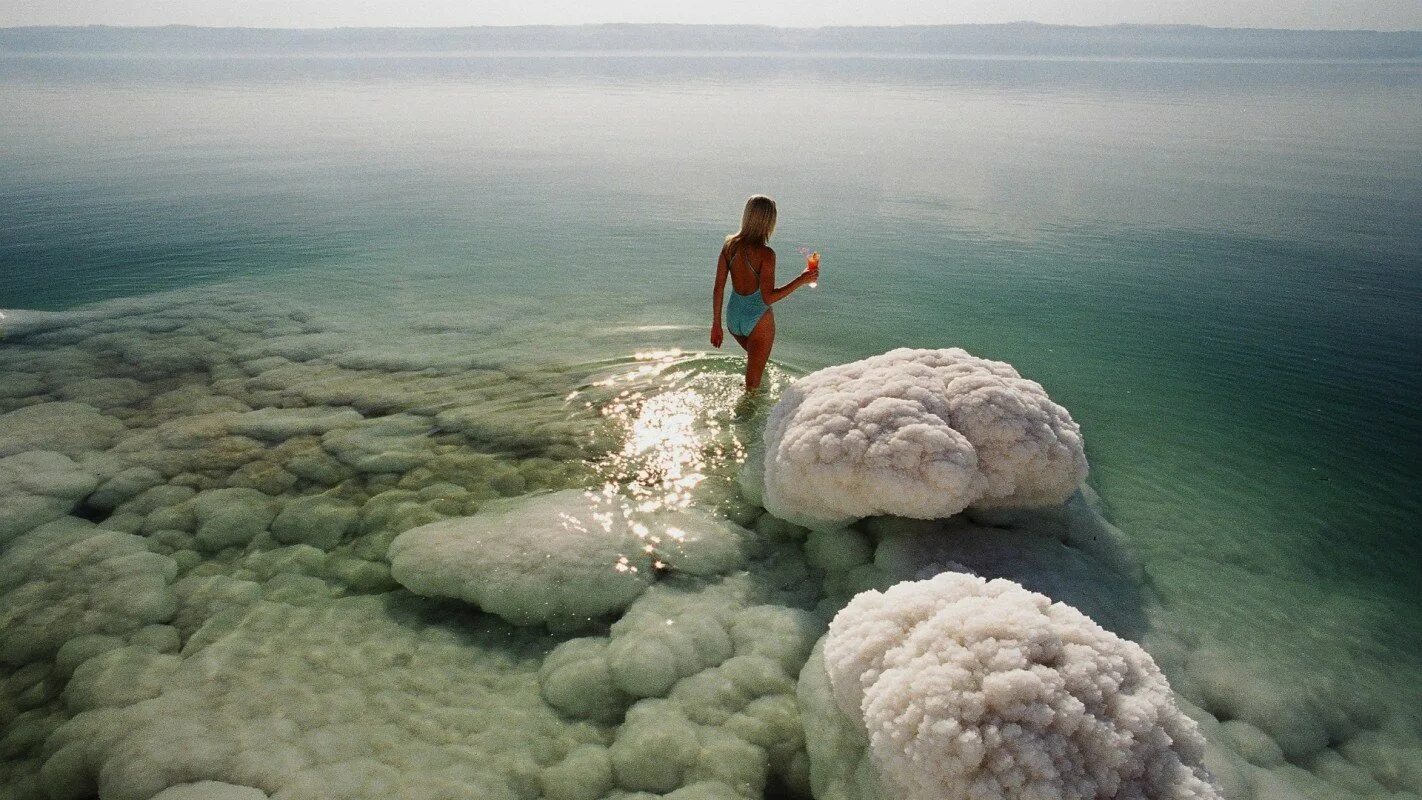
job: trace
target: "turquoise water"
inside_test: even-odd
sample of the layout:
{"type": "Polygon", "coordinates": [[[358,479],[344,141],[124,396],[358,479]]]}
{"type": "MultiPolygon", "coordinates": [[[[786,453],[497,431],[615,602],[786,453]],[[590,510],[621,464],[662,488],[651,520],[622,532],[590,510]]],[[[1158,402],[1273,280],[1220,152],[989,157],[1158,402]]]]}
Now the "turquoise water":
{"type": "Polygon", "coordinates": [[[470,348],[508,363],[551,363],[583,376],[644,351],[705,351],[712,262],[746,195],[766,191],[779,201],[780,280],[794,273],[796,244],[823,252],[822,283],[779,306],[775,361],[792,374],[905,346],[956,347],[1011,363],[1044,386],[1083,425],[1095,487],[1170,610],[1159,624],[1194,647],[1226,653],[1264,692],[1283,697],[1298,688],[1354,679],[1417,724],[1422,658],[1422,541],[1416,536],[1422,493],[1422,64],[1370,63],[556,56],[533,57],[239,58],[8,57],[0,60],[0,308],[56,310],[180,289],[208,297],[265,295],[362,332],[373,347],[402,342],[393,332],[451,319],[470,348]]]}

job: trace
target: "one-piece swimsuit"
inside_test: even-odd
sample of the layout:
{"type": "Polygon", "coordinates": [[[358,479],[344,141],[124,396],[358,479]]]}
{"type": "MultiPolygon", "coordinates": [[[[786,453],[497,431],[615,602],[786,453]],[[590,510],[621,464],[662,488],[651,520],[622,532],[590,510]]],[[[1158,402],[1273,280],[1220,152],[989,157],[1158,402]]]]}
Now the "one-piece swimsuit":
{"type": "MultiPolygon", "coordinates": [[[[752,266],[749,258],[744,258],[746,266],[752,269],[757,287],[754,292],[745,295],[736,292],[733,284],[727,310],[727,326],[732,335],[748,337],[769,307],[764,301],[761,295],[759,270],[752,266]]],[[[728,273],[729,273],[736,254],[732,254],[728,259],[728,273]]]]}

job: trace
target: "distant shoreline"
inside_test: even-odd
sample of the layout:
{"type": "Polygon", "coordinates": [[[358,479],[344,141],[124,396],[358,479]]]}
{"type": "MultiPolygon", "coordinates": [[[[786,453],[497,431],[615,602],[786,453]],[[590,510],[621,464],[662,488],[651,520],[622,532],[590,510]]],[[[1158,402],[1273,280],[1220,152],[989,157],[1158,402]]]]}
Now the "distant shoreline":
{"type": "Polygon", "coordinates": [[[167,60],[178,61],[222,60],[242,61],[283,60],[293,61],[407,59],[481,60],[510,59],[542,60],[575,59],[696,59],[709,60],[747,58],[774,60],[864,61],[1104,63],[1179,64],[1422,64],[1422,56],[1319,56],[1303,55],[1258,56],[1242,55],[1204,56],[1164,55],[1062,55],[1040,54],[845,52],[728,51],[724,52],[657,50],[540,50],[420,51],[276,52],[51,51],[14,52],[0,49],[0,59],[15,61],[55,59],[167,60]]]}
{"type": "Polygon", "coordinates": [[[941,56],[998,57],[1257,59],[1367,59],[1408,60],[1422,58],[1422,31],[1316,30],[1206,27],[1189,25],[1066,26],[1030,23],[856,27],[788,28],[748,25],[606,24],[556,26],[490,26],[445,28],[253,28],[78,26],[36,26],[0,28],[0,55],[37,54],[367,55],[512,55],[518,53],[718,54],[734,43],[734,52],[773,55],[941,56]]]}

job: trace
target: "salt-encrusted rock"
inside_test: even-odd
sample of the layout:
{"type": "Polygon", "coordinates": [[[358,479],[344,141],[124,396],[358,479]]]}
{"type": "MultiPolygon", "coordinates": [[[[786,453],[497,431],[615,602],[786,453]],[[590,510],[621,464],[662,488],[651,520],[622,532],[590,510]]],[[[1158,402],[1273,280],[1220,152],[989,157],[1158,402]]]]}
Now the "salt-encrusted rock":
{"type": "MultiPolygon", "coordinates": [[[[1206,745],[1195,723],[1180,710],[1163,675],[1142,647],[1108,632],[1075,609],[1007,581],[947,572],[929,580],[898,584],[885,592],[863,592],[836,616],[825,639],[822,662],[840,713],[864,728],[873,765],[885,786],[906,800],[965,800],[969,798],[1112,797],[1151,800],[1219,800],[1219,789],[1202,765],[1206,745]]],[[[847,783],[843,768],[855,755],[840,752],[831,764],[811,762],[814,769],[838,771],[841,788],[847,783]]]]}
{"type": "Polygon", "coordinates": [[[711,576],[743,566],[742,530],[728,522],[693,513],[667,511],[650,515],[635,514],[622,500],[580,490],[565,491],[490,504],[474,516],[443,520],[406,531],[393,541],[388,554],[396,580],[419,594],[463,599],[519,625],[545,623],[560,630],[583,627],[625,608],[655,579],[657,570],[675,570],[711,576]]]}
{"type": "Polygon", "coordinates": [[[187,385],[155,396],[147,403],[148,418],[153,422],[163,422],[185,416],[214,414],[224,412],[245,412],[250,410],[249,406],[232,397],[221,395],[215,395],[207,385],[187,385]]]}
{"type": "Polygon", "coordinates": [[[300,435],[319,435],[338,428],[351,426],[364,420],[359,412],[349,408],[316,407],[312,408],[263,408],[244,414],[236,420],[232,429],[235,433],[266,441],[280,441],[300,435]]]}
{"type": "Polygon", "coordinates": [[[200,781],[171,787],[153,796],[152,800],[264,800],[270,796],[257,788],[214,781],[200,781]]]}
{"type": "MultiPolygon", "coordinates": [[[[766,508],[777,516],[812,527],[834,527],[860,518],[886,514],[927,519],[948,517],[970,507],[1033,507],[1060,504],[1074,493],[1088,471],[1080,431],[1066,410],[1050,400],[1039,384],[1021,377],[1009,364],[977,358],[960,349],[922,350],[903,348],[864,360],[827,368],[803,377],[785,391],[771,413],[764,436],[763,497],[766,508]]],[[[754,468],[746,473],[748,483],[762,478],[754,468]]]]}
{"type": "Polygon", "coordinates": [[[88,505],[98,509],[111,510],[142,493],[163,483],[163,476],[155,470],[146,467],[134,466],[120,471],[115,475],[102,483],[87,499],[88,505]]]}
{"type": "Polygon", "coordinates": [[[36,450],[59,452],[74,458],[86,452],[107,449],[125,430],[124,423],[103,415],[94,406],[72,402],[51,402],[28,406],[0,415],[0,457],[36,450]]]}
{"type": "Polygon", "coordinates": [[[87,378],[68,382],[59,388],[57,393],[62,399],[90,405],[100,410],[133,405],[148,397],[149,392],[145,385],[130,378],[87,378]]]}
{"type": "Polygon", "coordinates": [[[225,610],[244,609],[261,599],[262,585],[251,581],[235,579],[225,575],[214,575],[200,576],[194,575],[182,578],[173,584],[176,608],[172,623],[185,638],[191,636],[206,622],[225,610]]]}
{"type": "MultiPolygon", "coordinates": [[[[764,585],[741,573],[710,582],[681,575],[656,585],[643,594],[612,627],[609,636],[568,640],[546,658],[540,676],[544,699],[569,716],[623,723],[606,755],[586,751],[578,757],[596,774],[608,762],[612,785],[624,791],[682,792],[690,796],[760,797],[771,773],[799,794],[807,790],[799,716],[794,699],[795,676],[824,624],[810,613],[771,602],[764,585]]],[[[567,786],[562,769],[544,777],[567,786]]]]}
{"type": "Polygon", "coordinates": [[[338,333],[316,332],[266,338],[259,343],[236,354],[239,359],[246,360],[262,357],[278,356],[292,362],[300,362],[309,361],[329,354],[343,352],[349,349],[351,345],[349,337],[338,333]]]}
{"type": "Polygon", "coordinates": [[[317,495],[303,497],[288,501],[272,523],[271,530],[278,541],[289,544],[304,543],[323,550],[329,550],[339,544],[347,533],[353,530],[359,515],[359,508],[331,497],[317,495]]]}
{"type": "Polygon", "coordinates": [[[491,505],[477,515],[436,522],[406,531],[393,541],[388,554],[395,579],[418,594],[462,599],[517,624],[544,624],[575,629],[627,607],[655,578],[651,559],[645,551],[646,544],[622,505],[579,490],[566,491],[491,505]]]}
{"type": "Polygon", "coordinates": [[[115,445],[113,452],[126,458],[130,464],[155,469],[169,479],[184,473],[228,473],[246,463],[261,457],[266,450],[263,444],[249,437],[233,435],[232,428],[241,415],[236,412],[220,411],[176,418],[128,436],[115,445]]]}
{"type": "Polygon", "coordinates": [[[43,394],[45,385],[38,374],[14,371],[6,371],[4,375],[5,379],[0,382],[0,399],[25,398],[43,394]]]}
{"type": "Polygon", "coordinates": [[[144,538],[97,528],[81,519],[63,518],[42,526],[12,541],[0,557],[0,628],[6,632],[0,643],[0,660],[13,666],[54,655],[67,641],[89,633],[123,638],[149,624],[166,622],[175,612],[175,599],[170,587],[178,569],[171,558],[148,551],[144,538]]]}
{"type": "Polygon", "coordinates": [[[258,491],[244,488],[226,488],[200,492],[189,501],[196,525],[196,543],[204,549],[215,552],[228,547],[244,545],[268,528],[280,509],[280,502],[258,491]]]}
{"type": "Polygon", "coordinates": [[[586,725],[565,722],[539,700],[535,668],[548,638],[487,619],[452,624],[445,616],[428,615],[407,597],[405,603],[385,597],[326,598],[305,606],[264,600],[222,613],[190,642],[181,658],[134,645],[107,651],[80,663],[67,687],[64,700],[75,716],[47,738],[42,775],[47,795],[56,799],[148,800],[174,788],[206,781],[256,788],[273,797],[355,800],[453,796],[526,797],[536,790],[541,769],[559,762],[566,753],[604,738],[586,725]]]}
{"type": "Polygon", "coordinates": [[[365,473],[403,473],[426,462],[433,454],[429,449],[427,437],[433,425],[428,418],[405,414],[399,414],[363,422],[358,425],[337,428],[322,435],[322,445],[325,450],[343,463],[365,473]]]}
{"type": "Polygon", "coordinates": [[[50,521],[64,516],[76,508],[98,483],[97,477],[66,456],[55,452],[29,451],[0,459],[0,545],[11,539],[50,521]]]}
{"type": "Polygon", "coordinates": [[[748,532],[731,522],[699,511],[689,510],[668,510],[648,515],[645,521],[647,531],[645,544],[650,545],[662,570],[702,576],[712,576],[728,573],[745,567],[748,532]]]}

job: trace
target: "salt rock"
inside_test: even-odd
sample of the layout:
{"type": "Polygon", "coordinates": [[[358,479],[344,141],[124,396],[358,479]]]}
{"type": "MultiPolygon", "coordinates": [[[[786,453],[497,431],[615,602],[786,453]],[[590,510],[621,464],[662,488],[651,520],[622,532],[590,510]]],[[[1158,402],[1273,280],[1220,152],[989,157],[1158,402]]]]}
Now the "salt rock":
{"type": "Polygon", "coordinates": [[[265,800],[268,796],[265,792],[253,787],[241,786],[214,781],[201,781],[171,787],[153,796],[152,800],[265,800]]]}
{"type": "Polygon", "coordinates": [[[432,455],[427,437],[433,424],[428,418],[407,414],[399,414],[367,421],[355,426],[338,428],[325,433],[322,438],[322,447],[341,462],[365,473],[404,473],[426,462],[432,455]]]}
{"type": "MultiPolygon", "coordinates": [[[[600,776],[606,763],[617,790],[671,792],[665,796],[762,798],[768,776],[774,775],[797,796],[807,795],[801,726],[794,696],[797,673],[824,625],[814,614],[778,604],[788,598],[743,571],[713,580],[677,575],[648,589],[612,627],[608,636],[572,639],[553,649],[539,671],[543,697],[549,704],[572,717],[622,723],[607,753],[588,751],[577,755],[577,762],[600,776]]],[[[560,797],[580,797],[567,786],[573,763],[544,773],[546,788],[552,778],[560,797]]]]}
{"type": "MultiPolygon", "coordinates": [[[[1203,765],[1206,744],[1196,724],[1181,711],[1163,674],[1141,646],[1111,634],[1076,609],[1008,581],[947,572],[928,580],[898,584],[884,592],[871,591],[858,594],[832,621],[823,646],[823,667],[839,711],[866,734],[870,758],[885,787],[904,800],[966,800],[978,797],[1127,797],[1160,800],[1220,800],[1220,788],[1203,765]]],[[[857,759],[848,751],[812,768],[836,771],[844,783],[843,766],[857,759]]],[[[821,731],[806,730],[813,741],[821,731]]]]}
{"type": "Polygon", "coordinates": [[[235,433],[266,441],[280,441],[300,435],[319,435],[335,429],[359,423],[364,419],[359,412],[349,408],[316,407],[312,408],[263,408],[243,414],[232,426],[235,433]]]}
{"type": "Polygon", "coordinates": [[[687,574],[705,576],[724,574],[744,567],[746,563],[745,549],[748,536],[746,531],[733,523],[701,512],[689,510],[672,510],[652,514],[647,518],[648,538],[658,559],[665,569],[687,574]]]}
{"type": "Polygon", "coordinates": [[[611,626],[609,636],[568,640],[553,651],[543,665],[542,677],[545,700],[568,715],[593,719],[616,719],[636,698],[666,697],[679,682],[710,671],[737,655],[770,656],[788,671],[798,670],[821,627],[806,611],[757,604],[754,589],[740,573],[712,584],[676,578],[653,587],[631,605],[624,616],[611,626]]]}
{"type": "Polygon", "coordinates": [[[565,722],[538,700],[536,661],[550,644],[546,635],[512,628],[493,619],[457,620],[429,612],[426,601],[408,596],[329,598],[303,606],[264,600],[210,621],[178,657],[128,646],[99,654],[77,667],[64,698],[72,716],[47,738],[42,774],[47,795],[55,800],[148,800],[168,790],[204,781],[258,788],[267,794],[297,800],[490,796],[495,799],[536,795],[539,770],[603,735],[582,725],[565,722]]]}
{"type": "Polygon", "coordinates": [[[89,405],[99,409],[106,409],[133,405],[146,398],[149,393],[143,384],[130,378],[88,378],[64,384],[57,393],[64,399],[89,405]]]}
{"type": "Polygon", "coordinates": [[[344,352],[350,348],[351,342],[349,335],[335,333],[308,333],[274,337],[266,339],[259,344],[238,353],[240,359],[250,359],[260,357],[278,356],[293,362],[309,361],[334,353],[344,352]]]}
{"type": "Polygon", "coordinates": [[[44,387],[40,376],[32,373],[10,371],[6,370],[5,375],[5,380],[0,383],[0,399],[8,399],[25,398],[44,393],[44,387]]]}
{"type": "MultiPolygon", "coordinates": [[[[187,501],[196,495],[196,491],[193,487],[171,484],[160,484],[141,491],[134,497],[124,502],[114,509],[115,515],[131,515],[146,516],[167,511],[176,512],[179,518],[186,521],[174,526],[185,530],[191,526],[191,515],[187,501]]],[[[155,527],[151,530],[157,530],[161,528],[155,527]]]]}
{"type": "Polygon", "coordinates": [[[269,451],[264,457],[247,462],[232,472],[224,482],[228,488],[250,488],[272,496],[281,495],[293,489],[300,481],[299,476],[285,469],[278,455],[269,451]]]}
{"type": "Polygon", "coordinates": [[[203,337],[195,336],[170,336],[158,337],[132,337],[122,346],[122,355],[127,362],[146,376],[156,378],[200,370],[225,360],[227,354],[221,346],[203,337]]]}
{"type": "Polygon", "coordinates": [[[656,579],[646,545],[621,504],[604,502],[582,490],[569,490],[503,503],[491,503],[477,515],[431,523],[401,533],[387,551],[394,579],[417,594],[462,599],[517,624],[545,624],[573,630],[625,608],[656,579]]]}
{"type": "Polygon", "coordinates": [[[66,456],[56,452],[30,451],[0,459],[0,544],[70,512],[94,489],[98,482],[96,477],[66,456]]]}
{"type": "Polygon", "coordinates": [[[615,786],[611,762],[606,748],[596,745],[585,745],[574,750],[558,764],[544,770],[541,776],[541,785],[544,795],[551,800],[599,800],[615,786]]]}
{"type": "Polygon", "coordinates": [[[100,485],[86,501],[89,505],[99,509],[111,510],[144,492],[163,483],[163,476],[155,470],[146,467],[136,466],[123,469],[100,485]]]}
{"type": "Polygon", "coordinates": [[[869,516],[893,515],[925,519],[946,518],[970,507],[1042,507],[1060,504],[1073,494],[1088,471],[1080,429],[1065,409],[1051,400],[1039,384],[1021,377],[1010,364],[975,357],[960,349],[922,350],[903,348],[878,356],[817,371],[800,379],[783,393],[766,423],[763,463],[748,473],[749,484],[763,478],[765,507],[776,516],[811,527],[835,527],[869,516]]]}
{"type": "Polygon", "coordinates": [[[126,642],[119,637],[100,634],[81,634],[65,642],[55,653],[54,662],[60,676],[67,679],[80,664],[100,654],[126,646],[126,642]]]}
{"type": "Polygon", "coordinates": [[[130,435],[115,445],[114,452],[121,455],[134,465],[152,468],[170,478],[186,472],[207,473],[226,473],[262,456],[266,449],[263,444],[249,437],[233,435],[230,428],[241,417],[238,412],[220,411],[176,418],[130,435]]]}
{"type": "Polygon", "coordinates": [[[244,488],[227,488],[201,491],[189,502],[196,524],[196,542],[201,548],[215,552],[231,546],[245,545],[268,527],[279,511],[279,502],[256,490],[244,488]]]}
{"type": "Polygon", "coordinates": [[[251,410],[248,406],[234,398],[220,395],[214,395],[206,385],[188,385],[156,395],[147,403],[148,415],[156,422],[163,422],[185,416],[215,414],[223,412],[245,412],[251,410]]]}
{"type": "Polygon", "coordinates": [[[579,490],[565,491],[488,504],[478,515],[439,521],[403,532],[392,543],[388,552],[394,579],[418,594],[462,599],[517,624],[545,624],[561,630],[578,629],[625,608],[655,580],[657,569],[711,575],[743,566],[743,531],[733,524],[694,513],[668,512],[644,516],[631,512],[621,500],[579,490]]]}
{"type": "Polygon", "coordinates": [[[14,540],[0,557],[0,620],[7,635],[0,642],[0,662],[21,664],[54,655],[68,640],[88,634],[124,637],[154,623],[166,622],[175,612],[175,598],[170,587],[178,568],[171,558],[148,551],[144,538],[98,528],[83,520],[65,518],[48,523],[14,540]]]}
{"type": "Polygon", "coordinates": [[[354,506],[323,495],[303,497],[288,501],[272,523],[271,530],[277,540],[287,544],[304,543],[323,550],[333,549],[355,525],[360,511],[354,506]]]}
{"type": "Polygon", "coordinates": [[[172,585],[176,601],[176,609],[173,619],[173,624],[185,638],[191,636],[208,620],[225,611],[244,609],[261,599],[261,585],[254,582],[236,579],[223,575],[188,575],[172,585]]]}
{"type": "Polygon", "coordinates": [[[73,458],[90,451],[107,449],[125,430],[124,423],[103,415],[94,406],[72,402],[51,402],[24,407],[0,416],[0,457],[28,451],[42,450],[60,452],[73,458]]]}

